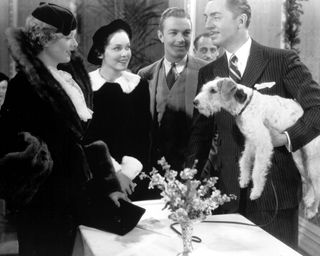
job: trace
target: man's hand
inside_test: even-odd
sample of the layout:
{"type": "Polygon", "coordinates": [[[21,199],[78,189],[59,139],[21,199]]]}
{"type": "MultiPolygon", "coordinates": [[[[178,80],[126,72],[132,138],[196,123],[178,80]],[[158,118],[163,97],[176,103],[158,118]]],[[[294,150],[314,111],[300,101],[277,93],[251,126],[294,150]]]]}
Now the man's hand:
{"type": "Polygon", "coordinates": [[[125,175],[120,171],[119,170],[116,174],[120,184],[121,190],[127,195],[131,195],[134,191],[134,187],[135,189],[136,184],[132,182],[130,178],[125,175]]]}
{"type": "Polygon", "coordinates": [[[285,133],[281,132],[274,128],[266,121],[265,124],[269,131],[271,137],[272,143],[274,147],[287,146],[288,144],[288,139],[285,133]]]}
{"type": "Polygon", "coordinates": [[[110,193],[112,194],[109,194],[110,199],[116,204],[116,206],[120,207],[120,204],[119,200],[122,199],[126,201],[130,202],[130,200],[125,193],[117,191],[114,192],[110,193]]]}

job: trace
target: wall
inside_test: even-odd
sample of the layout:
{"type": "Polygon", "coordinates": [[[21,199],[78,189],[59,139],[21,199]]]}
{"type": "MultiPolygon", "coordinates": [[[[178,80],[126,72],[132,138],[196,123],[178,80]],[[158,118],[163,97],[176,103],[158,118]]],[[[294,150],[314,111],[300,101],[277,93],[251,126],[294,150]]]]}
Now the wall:
{"type": "MultiPolygon", "coordinates": [[[[320,16],[317,14],[320,9],[320,1],[316,0],[309,0],[303,2],[304,15],[301,16],[302,26],[300,36],[301,40],[300,49],[300,55],[302,60],[311,71],[316,81],[320,82],[320,47],[318,47],[320,39],[320,16]]],[[[248,0],[252,7],[253,16],[250,28],[250,32],[254,39],[261,43],[269,46],[280,47],[281,19],[281,4],[284,0],[248,0]]],[[[24,24],[25,19],[32,9],[36,7],[41,0],[0,0],[0,71],[9,74],[9,56],[5,39],[4,32],[10,23],[10,6],[16,3],[18,7],[16,15],[17,23],[20,26],[24,24]]],[[[176,6],[186,8],[189,6],[196,6],[196,14],[194,28],[194,36],[199,34],[205,31],[203,14],[207,0],[163,0],[168,3],[164,7],[164,9],[168,6],[176,6]],[[192,3],[196,1],[196,4],[192,3]]],[[[97,15],[93,18],[88,16],[86,9],[83,16],[83,33],[81,39],[80,46],[85,56],[91,43],[91,37],[94,29],[107,21],[106,17],[102,15],[97,15]]],[[[56,3],[67,6],[73,1],[88,3],[94,4],[98,0],[52,0],[48,2],[56,3]]],[[[162,46],[158,45],[154,51],[150,51],[152,58],[156,59],[163,54],[162,46]]],[[[107,3],[114,2],[114,0],[103,0],[107,3]]],[[[159,0],[147,0],[151,3],[159,0]]],[[[125,0],[119,0],[115,2],[120,2],[125,0]]]]}
{"type": "Polygon", "coordinates": [[[320,0],[309,0],[303,2],[303,9],[304,13],[301,18],[302,25],[300,35],[301,42],[299,46],[301,59],[307,66],[311,71],[316,82],[320,83],[320,46],[319,48],[320,42],[320,18],[319,14],[320,6],[320,0]]]}
{"type": "Polygon", "coordinates": [[[9,0],[3,0],[1,1],[0,2],[0,72],[1,72],[7,75],[9,74],[9,64],[8,66],[9,61],[9,57],[5,36],[5,31],[6,29],[9,25],[9,0]]]}

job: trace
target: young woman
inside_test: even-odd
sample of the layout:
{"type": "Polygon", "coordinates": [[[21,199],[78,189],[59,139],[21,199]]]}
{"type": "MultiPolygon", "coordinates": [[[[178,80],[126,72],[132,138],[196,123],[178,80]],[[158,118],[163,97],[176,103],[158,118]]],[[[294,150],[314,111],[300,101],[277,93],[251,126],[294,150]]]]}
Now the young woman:
{"type": "MultiPolygon", "coordinates": [[[[132,73],[127,69],[131,58],[131,47],[130,42],[132,33],[129,25],[122,20],[118,19],[105,26],[103,26],[96,31],[93,37],[93,44],[88,56],[88,61],[93,64],[99,65],[99,68],[89,74],[90,76],[94,93],[94,112],[93,119],[86,137],[87,142],[99,139],[103,140],[108,145],[111,154],[117,162],[122,163],[126,156],[134,157],[146,168],[148,164],[149,132],[151,117],[150,111],[148,83],[137,75],[132,73]]],[[[130,181],[139,171],[133,164],[128,172],[134,173],[128,177],[123,173],[123,169],[117,173],[122,188],[127,194],[131,195],[130,199],[143,199],[147,198],[148,190],[137,177],[134,181],[139,184],[135,189],[135,183],[130,181]]]]}
{"type": "Polygon", "coordinates": [[[0,159],[2,173],[17,173],[16,191],[23,190],[19,195],[23,196],[25,200],[15,197],[12,201],[8,200],[9,206],[19,207],[17,222],[19,249],[19,256],[54,255],[71,255],[76,229],[78,224],[77,205],[80,195],[87,192],[88,184],[94,184],[92,192],[97,192],[110,197],[119,206],[119,199],[126,199],[125,194],[121,192],[118,182],[112,168],[99,171],[99,182],[90,168],[90,163],[86,156],[86,150],[83,144],[83,138],[89,121],[92,117],[92,93],[90,81],[81,59],[76,53],[77,44],[76,37],[76,20],[69,10],[54,4],[42,4],[28,17],[24,28],[16,28],[7,30],[7,37],[11,53],[17,65],[18,73],[9,83],[4,104],[1,109],[0,116],[0,159]],[[23,175],[28,172],[38,178],[31,179],[33,184],[18,183],[20,177],[19,172],[23,175]],[[14,206],[13,202],[21,204],[14,206]]]}

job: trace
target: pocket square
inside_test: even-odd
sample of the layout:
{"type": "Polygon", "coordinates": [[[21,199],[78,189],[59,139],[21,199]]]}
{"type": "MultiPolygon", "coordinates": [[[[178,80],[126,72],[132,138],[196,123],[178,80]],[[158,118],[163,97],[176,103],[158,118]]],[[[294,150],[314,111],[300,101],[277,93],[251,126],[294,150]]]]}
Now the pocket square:
{"type": "Polygon", "coordinates": [[[273,87],[276,83],[274,81],[272,82],[266,82],[259,84],[255,84],[254,87],[255,88],[258,90],[264,89],[265,88],[269,88],[273,87]]]}

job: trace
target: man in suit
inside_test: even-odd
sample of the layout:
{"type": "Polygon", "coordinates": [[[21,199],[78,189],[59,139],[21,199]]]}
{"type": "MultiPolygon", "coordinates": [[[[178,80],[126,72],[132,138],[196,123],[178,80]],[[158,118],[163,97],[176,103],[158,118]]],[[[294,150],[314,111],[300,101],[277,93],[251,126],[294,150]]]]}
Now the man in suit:
{"type": "Polygon", "coordinates": [[[188,51],[190,47],[191,33],[191,21],[189,16],[184,9],[173,7],[163,11],[159,24],[158,36],[164,47],[164,57],[152,64],[140,70],[138,74],[149,81],[151,109],[153,120],[151,155],[151,164],[155,165],[157,160],[164,156],[173,169],[179,170],[183,167],[188,140],[192,121],[193,109],[193,100],[196,94],[197,86],[198,70],[207,63],[207,62],[189,55],[188,51]]]}
{"type": "Polygon", "coordinates": [[[282,133],[271,129],[272,140],[274,147],[274,155],[265,187],[262,195],[259,199],[251,201],[249,197],[250,188],[241,190],[238,183],[239,171],[238,161],[243,150],[244,138],[231,115],[224,111],[219,112],[213,117],[208,119],[195,110],[193,130],[189,143],[189,150],[188,165],[196,158],[208,156],[210,138],[207,134],[212,134],[213,125],[216,125],[218,134],[218,152],[215,159],[217,170],[210,175],[219,177],[218,184],[223,193],[233,193],[238,199],[222,206],[220,211],[224,213],[239,212],[244,215],[258,225],[267,224],[263,228],[286,243],[293,247],[297,247],[298,229],[298,210],[301,197],[301,178],[290,153],[298,149],[309,142],[320,133],[320,87],[312,78],[311,74],[296,54],[292,51],[271,48],[260,45],[249,36],[248,27],[250,23],[251,9],[246,0],[212,0],[207,3],[205,11],[206,27],[209,30],[215,44],[226,49],[226,53],[222,57],[202,68],[199,72],[198,91],[204,83],[217,77],[231,77],[238,83],[252,88],[259,83],[275,82],[275,86],[260,88],[261,93],[295,99],[304,108],[304,115],[291,127],[282,133]]]}

